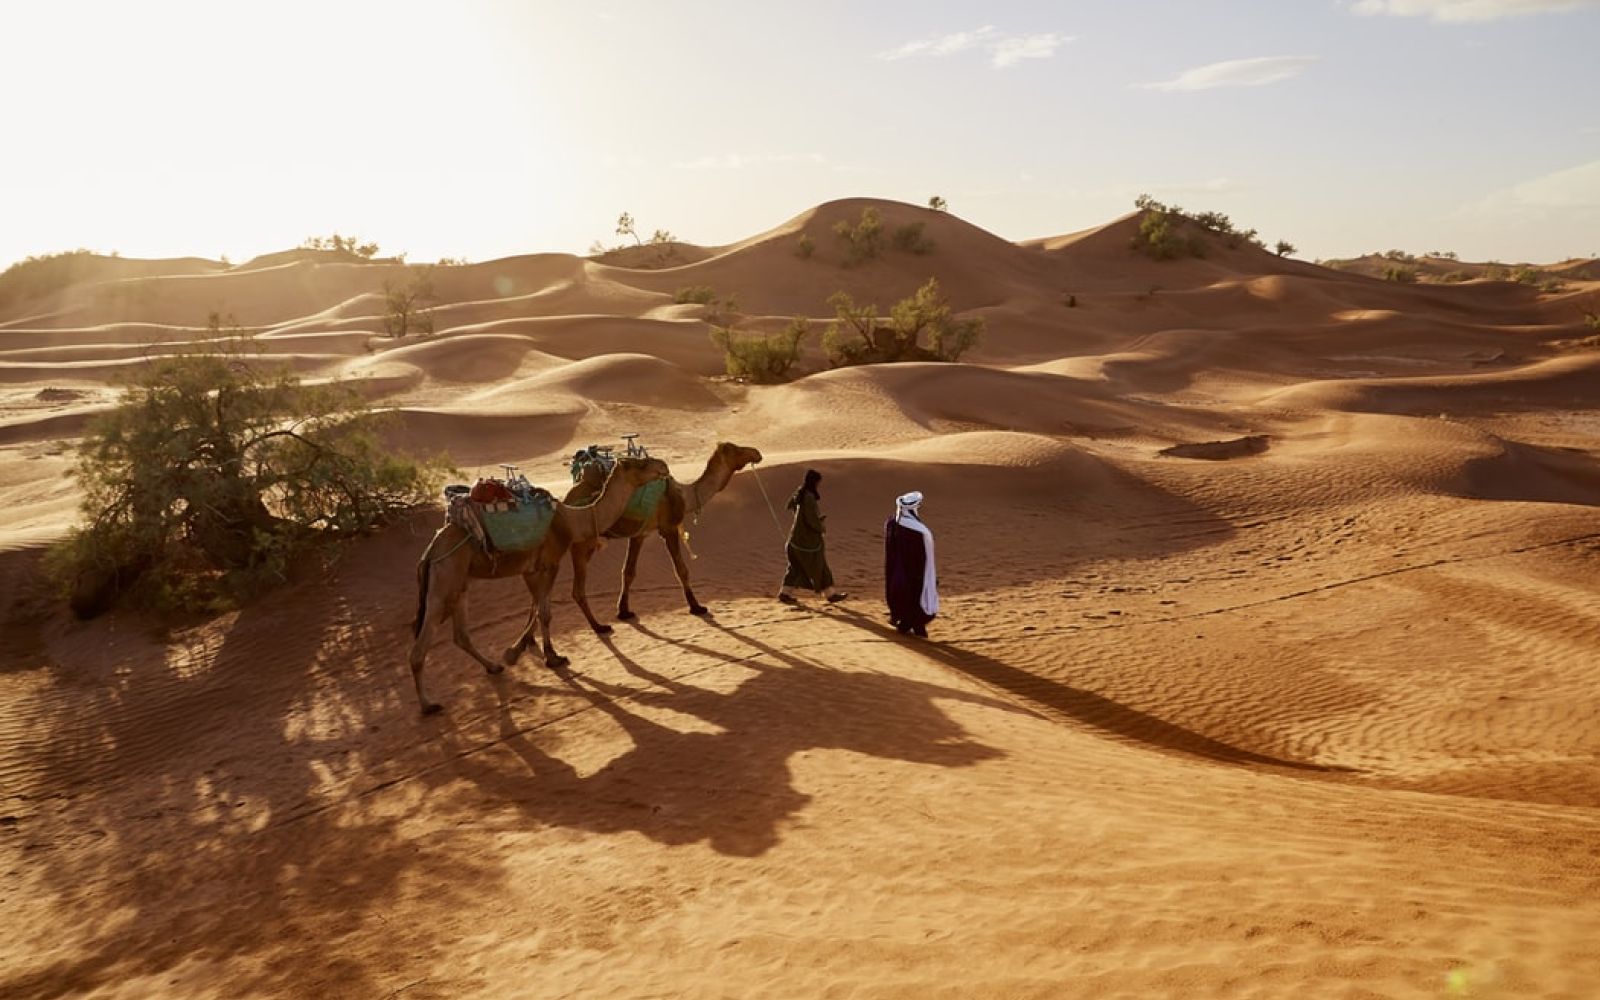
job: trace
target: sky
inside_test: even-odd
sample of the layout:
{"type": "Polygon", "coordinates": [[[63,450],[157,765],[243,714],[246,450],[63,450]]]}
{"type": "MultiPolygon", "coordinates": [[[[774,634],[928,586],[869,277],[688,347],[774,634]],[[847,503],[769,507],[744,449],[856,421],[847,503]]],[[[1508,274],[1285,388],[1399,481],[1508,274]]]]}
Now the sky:
{"type": "Polygon", "coordinates": [[[695,244],[722,245],[753,236],[829,199],[866,196],[923,204],[938,194],[954,214],[1012,241],[1075,232],[1125,215],[1142,192],[1192,211],[1218,211],[1313,260],[1392,249],[1457,252],[1465,260],[1548,262],[1600,253],[1600,0],[1058,0],[1054,2],[662,0],[56,0],[0,6],[0,267],[27,256],[82,247],[129,257],[225,256],[236,262],[338,231],[423,263],[446,256],[476,260],[618,242],[616,217],[627,210],[643,235],[660,228],[695,244]]]}

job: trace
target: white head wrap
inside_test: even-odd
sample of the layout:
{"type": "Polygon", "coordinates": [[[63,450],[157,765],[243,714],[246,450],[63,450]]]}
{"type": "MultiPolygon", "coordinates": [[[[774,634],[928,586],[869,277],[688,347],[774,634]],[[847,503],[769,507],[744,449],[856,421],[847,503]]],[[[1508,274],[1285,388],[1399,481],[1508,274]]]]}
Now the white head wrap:
{"type": "Polygon", "coordinates": [[[911,491],[897,498],[896,503],[897,507],[896,518],[909,514],[915,516],[924,498],[922,493],[917,491],[911,491]]]}

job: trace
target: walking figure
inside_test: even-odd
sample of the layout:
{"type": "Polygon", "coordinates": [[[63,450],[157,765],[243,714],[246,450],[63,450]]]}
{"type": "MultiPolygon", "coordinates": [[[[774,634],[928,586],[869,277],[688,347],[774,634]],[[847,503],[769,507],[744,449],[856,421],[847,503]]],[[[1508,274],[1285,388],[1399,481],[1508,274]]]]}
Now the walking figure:
{"type": "Polygon", "coordinates": [[[920,517],[923,493],[911,492],[897,498],[895,515],[885,522],[885,593],[890,619],[900,633],[927,637],[926,626],[939,612],[933,533],[920,517]]]}
{"type": "Polygon", "coordinates": [[[833,576],[826,560],[824,536],[826,516],[820,513],[820,496],[817,487],[822,478],[821,473],[813,469],[806,472],[803,483],[788,502],[787,508],[795,512],[786,547],[787,569],[778,596],[780,602],[793,605],[798,603],[791,590],[799,587],[823,594],[830,604],[844,599],[849,595],[835,590],[833,576]]]}

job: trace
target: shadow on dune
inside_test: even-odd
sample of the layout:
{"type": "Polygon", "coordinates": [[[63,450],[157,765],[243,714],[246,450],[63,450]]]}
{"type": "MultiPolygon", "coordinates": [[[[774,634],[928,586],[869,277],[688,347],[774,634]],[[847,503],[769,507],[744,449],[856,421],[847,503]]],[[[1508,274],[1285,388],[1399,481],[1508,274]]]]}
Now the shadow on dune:
{"type": "Polygon", "coordinates": [[[732,664],[754,673],[731,691],[713,690],[649,669],[608,640],[606,646],[626,673],[649,684],[642,688],[564,672],[564,682],[592,708],[605,714],[629,737],[631,748],[585,777],[539,744],[537,729],[517,720],[512,692],[531,687],[514,679],[498,679],[500,745],[512,751],[515,765],[469,748],[431,776],[441,786],[463,778],[495,804],[513,803],[529,821],[607,834],[634,831],[665,845],[701,843],[724,855],[756,858],[779,844],[784,826],[804,809],[812,797],[795,788],[789,758],[811,750],[841,750],[892,760],[943,767],[966,767],[1000,756],[1000,752],[973,740],[935,704],[950,699],[1015,711],[1015,705],[965,692],[881,674],[839,671],[737,635],[754,650],[746,656],[672,639],[638,626],[639,633],[693,655],[697,671],[732,664]],[[690,717],[688,731],[652,720],[629,707],[690,717]]]}
{"type": "Polygon", "coordinates": [[[1232,764],[1264,765],[1301,771],[1350,773],[1350,769],[1279,758],[1230,745],[1097,694],[1030,673],[988,656],[937,639],[923,640],[902,636],[891,627],[858,610],[839,605],[839,619],[888,641],[909,645],[940,664],[1022,699],[1024,704],[1038,705],[1125,741],[1232,764]]]}
{"type": "Polygon", "coordinates": [[[115,616],[68,631],[48,648],[50,684],[22,704],[36,748],[29,757],[7,754],[8,796],[21,806],[13,842],[41,888],[29,902],[53,898],[42,926],[12,928],[24,958],[0,974],[0,996],[21,1000],[93,993],[143,980],[147,989],[210,993],[226,969],[228,995],[380,996],[388,991],[381,971],[401,966],[426,940],[425,930],[362,934],[358,950],[346,940],[399,901],[412,871],[425,870],[436,898],[481,890],[500,875],[496,868],[404,835],[398,810],[384,816],[342,792],[368,772],[384,773],[396,739],[413,739],[414,732],[378,735],[376,722],[394,714],[395,691],[388,685],[352,682],[344,675],[376,642],[370,610],[329,588],[275,599],[176,637],[140,636],[139,622],[115,616]]]}

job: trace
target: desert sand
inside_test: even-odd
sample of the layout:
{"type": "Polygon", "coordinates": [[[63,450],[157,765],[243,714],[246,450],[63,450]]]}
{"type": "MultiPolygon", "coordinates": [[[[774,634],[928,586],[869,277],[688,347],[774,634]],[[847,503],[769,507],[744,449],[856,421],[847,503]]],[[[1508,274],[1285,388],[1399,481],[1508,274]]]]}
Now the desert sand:
{"type": "MultiPolygon", "coordinates": [[[[107,262],[94,276],[0,314],[0,997],[700,998],[1600,997],[1600,349],[1581,313],[1600,293],[1593,262],[1568,262],[1561,292],[1493,279],[1409,286],[1220,243],[1204,259],[1157,262],[1130,251],[1134,216],[1070,236],[1013,243],[945,214],[891,202],[829,202],[733,247],[686,248],[673,268],[548,253],[438,269],[435,336],[384,338],[380,289],[404,267],[287,253],[233,267],[201,260],[107,262]],[[426,676],[445,713],[421,717],[406,666],[419,555],[442,515],[435,507],[349,549],[329,573],[212,620],[171,628],[125,611],[78,623],[36,583],[41,550],[73,522],[72,442],[131,366],[202,334],[210,311],[226,313],[306,378],[350,378],[399,416],[396,445],[447,452],[468,480],[510,462],[559,492],[573,449],[631,432],[689,482],[719,440],[760,448],[766,461],[737,475],[691,529],[695,591],[712,615],[688,615],[660,540],[648,541],[631,603],[641,617],[596,637],[558,582],[554,630],[571,669],[550,672],[534,653],[492,678],[439,634],[426,676]],[[672,303],[686,285],[738,294],[746,329],[777,329],[795,315],[822,326],[837,289],[885,310],[933,275],[960,314],[986,320],[983,343],[960,363],[828,368],[813,340],[792,383],[757,387],[725,378],[699,306],[672,303]],[[926,641],[896,635],[883,614],[881,532],[896,495],[915,488],[937,538],[944,608],[926,641]],[[809,467],[823,471],[830,561],[848,602],[780,606],[785,500],[809,467]],[[922,221],[936,248],[843,269],[829,229],[871,204],[893,225],[922,221]]],[[[527,610],[520,581],[474,584],[473,632],[486,651],[511,641],[527,610]]],[[[612,543],[590,567],[595,611],[615,605],[623,545],[612,543]]]]}

